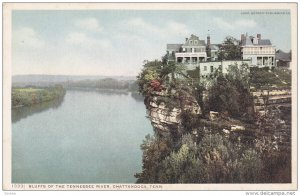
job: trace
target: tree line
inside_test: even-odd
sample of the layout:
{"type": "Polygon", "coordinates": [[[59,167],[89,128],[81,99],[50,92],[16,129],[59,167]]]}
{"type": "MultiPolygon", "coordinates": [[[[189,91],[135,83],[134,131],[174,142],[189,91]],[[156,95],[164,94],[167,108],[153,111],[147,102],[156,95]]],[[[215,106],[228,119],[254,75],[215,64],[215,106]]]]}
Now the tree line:
{"type": "Polygon", "coordinates": [[[93,80],[89,80],[73,81],[69,81],[64,84],[65,87],[68,88],[84,88],[103,89],[124,90],[135,91],[139,90],[135,81],[127,80],[118,80],[111,78],[103,78],[105,79],[93,80]]]}
{"type": "Polygon", "coordinates": [[[65,90],[62,85],[56,85],[52,87],[41,87],[29,86],[20,88],[18,87],[14,87],[12,88],[11,99],[11,104],[12,108],[26,106],[28,106],[40,103],[50,101],[55,99],[62,98],[65,94],[65,90]]]}

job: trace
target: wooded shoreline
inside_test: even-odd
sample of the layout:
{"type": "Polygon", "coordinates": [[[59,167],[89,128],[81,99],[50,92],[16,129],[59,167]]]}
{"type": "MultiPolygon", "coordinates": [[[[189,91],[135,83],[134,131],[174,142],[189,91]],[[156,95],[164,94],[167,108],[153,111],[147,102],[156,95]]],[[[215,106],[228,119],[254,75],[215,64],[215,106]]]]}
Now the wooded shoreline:
{"type": "Polygon", "coordinates": [[[60,85],[56,85],[52,87],[32,87],[34,86],[18,88],[20,87],[14,87],[13,86],[11,95],[12,97],[11,101],[12,99],[11,107],[14,108],[22,107],[50,101],[56,99],[64,97],[66,90],[60,85]]]}

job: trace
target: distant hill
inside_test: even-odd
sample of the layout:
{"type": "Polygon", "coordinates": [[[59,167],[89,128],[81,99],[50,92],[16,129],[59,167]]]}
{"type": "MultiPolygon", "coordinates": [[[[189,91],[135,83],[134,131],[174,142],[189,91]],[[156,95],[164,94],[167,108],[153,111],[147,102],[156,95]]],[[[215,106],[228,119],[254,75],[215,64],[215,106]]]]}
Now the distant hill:
{"type": "Polygon", "coordinates": [[[38,75],[16,75],[12,76],[12,85],[15,86],[35,85],[36,86],[45,86],[68,82],[73,82],[85,80],[97,80],[106,78],[110,78],[115,79],[120,81],[135,80],[136,80],[136,76],[99,76],[79,75],[75,75],[77,76],[71,75],[40,75],[36,74],[38,75]]]}

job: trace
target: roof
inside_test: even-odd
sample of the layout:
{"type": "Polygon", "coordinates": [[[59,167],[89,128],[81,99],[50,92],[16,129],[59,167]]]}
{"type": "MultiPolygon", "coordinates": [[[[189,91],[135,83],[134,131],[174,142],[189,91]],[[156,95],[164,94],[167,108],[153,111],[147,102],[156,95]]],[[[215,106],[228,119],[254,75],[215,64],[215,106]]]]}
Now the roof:
{"type": "Polygon", "coordinates": [[[253,45],[252,41],[251,41],[250,37],[247,36],[243,41],[242,39],[242,45],[253,45]]]}
{"type": "Polygon", "coordinates": [[[290,53],[283,52],[282,50],[277,50],[279,51],[276,51],[275,55],[275,59],[278,60],[287,61],[291,61],[291,57],[290,53]]]}
{"type": "Polygon", "coordinates": [[[209,46],[211,50],[218,50],[219,49],[218,45],[214,44],[212,44],[209,46]]]}
{"type": "Polygon", "coordinates": [[[184,44],[167,44],[167,50],[170,50],[179,51],[179,50],[182,46],[184,44]]]}
{"type": "Polygon", "coordinates": [[[246,46],[250,45],[250,46],[254,45],[258,46],[256,45],[272,45],[270,40],[268,39],[258,39],[258,44],[254,44],[253,41],[254,37],[252,36],[246,36],[244,40],[243,38],[241,45],[242,43],[242,46],[246,46]]]}
{"type": "Polygon", "coordinates": [[[199,37],[196,36],[192,34],[185,43],[185,44],[182,45],[185,46],[206,46],[205,41],[206,40],[199,40],[199,37]],[[194,41],[197,40],[196,45],[194,41]],[[191,40],[194,42],[190,43],[190,41],[191,40]]]}
{"type": "Polygon", "coordinates": [[[206,45],[205,40],[199,40],[199,45],[206,45]]]}
{"type": "Polygon", "coordinates": [[[268,39],[259,39],[258,41],[258,45],[272,45],[270,40],[268,39]]]}

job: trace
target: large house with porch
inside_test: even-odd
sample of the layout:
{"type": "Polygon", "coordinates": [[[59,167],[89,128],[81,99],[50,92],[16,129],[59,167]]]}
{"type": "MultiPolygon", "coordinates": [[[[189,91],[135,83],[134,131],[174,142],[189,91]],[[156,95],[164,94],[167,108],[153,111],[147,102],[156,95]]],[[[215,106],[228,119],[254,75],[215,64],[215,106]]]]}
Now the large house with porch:
{"type": "Polygon", "coordinates": [[[211,44],[210,35],[207,36],[207,43],[205,43],[205,40],[200,40],[198,36],[192,34],[189,38],[186,38],[184,44],[167,44],[167,52],[168,62],[172,62],[185,64],[187,66],[187,70],[194,70],[198,69],[200,78],[205,78],[212,77],[215,71],[219,70],[223,73],[227,73],[228,67],[231,65],[237,65],[239,66],[246,63],[251,67],[271,67],[276,66],[275,59],[275,46],[272,45],[270,39],[261,39],[261,34],[259,34],[255,37],[242,34],[239,44],[241,48],[241,60],[224,60],[222,61],[218,60],[218,51],[220,44],[211,44]]]}
{"type": "Polygon", "coordinates": [[[199,70],[199,77],[204,78],[213,77],[215,70],[219,70],[223,73],[227,73],[228,66],[236,64],[239,65],[249,61],[248,60],[220,61],[218,59],[218,52],[219,44],[211,44],[210,35],[207,36],[207,43],[205,43],[205,40],[201,40],[198,36],[192,34],[190,37],[185,39],[185,43],[181,44],[167,44],[167,52],[168,62],[182,63],[187,66],[187,70],[199,70]]]}
{"type": "Polygon", "coordinates": [[[190,38],[186,38],[185,43],[183,44],[167,44],[167,53],[169,61],[175,61],[176,63],[193,64],[197,64],[200,62],[202,62],[207,60],[206,46],[205,40],[201,40],[196,36],[192,34],[190,38]]]}
{"type": "Polygon", "coordinates": [[[276,66],[275,61],[275,56],[276,50],[275,45],[274,47],[269,39],[263,39],[261,38],[261,34],[257,34],[257,36],[250,36],[242,34],[241,37],[241,45],[242,59],[245,60],[249,60],[249,66],[252,67],[256,66],[259,67],[272,67],[276,66]]]}

